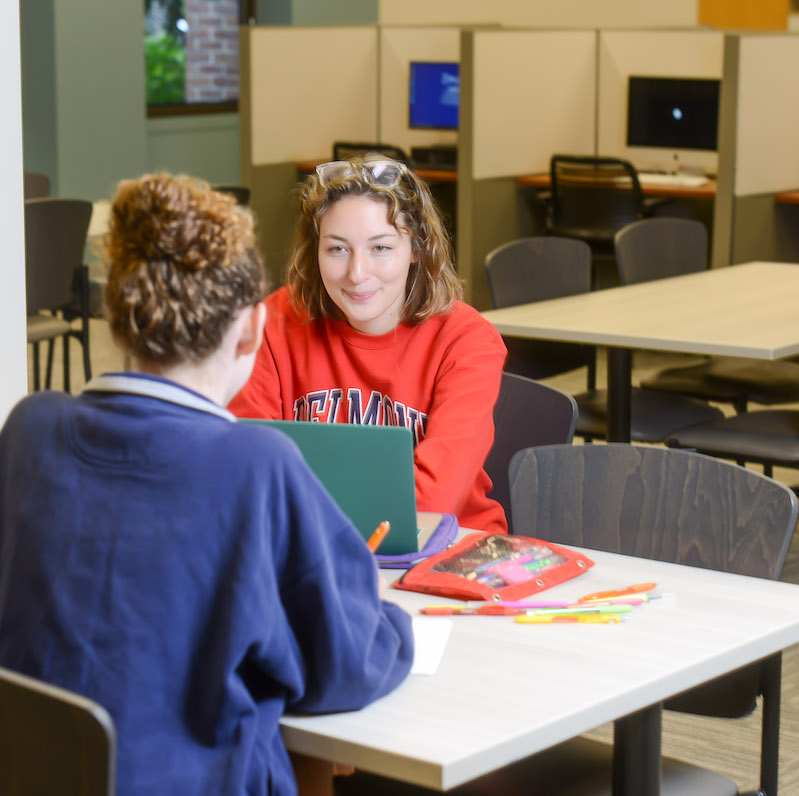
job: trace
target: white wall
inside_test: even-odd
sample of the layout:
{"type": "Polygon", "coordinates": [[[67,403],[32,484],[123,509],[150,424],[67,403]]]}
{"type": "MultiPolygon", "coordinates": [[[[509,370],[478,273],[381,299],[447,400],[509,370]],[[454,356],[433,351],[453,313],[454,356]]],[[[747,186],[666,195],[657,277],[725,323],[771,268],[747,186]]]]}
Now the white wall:
{"type": "Polygon", "coordinates": [[[27,392],[27,365],[25,319],[24,211],[23,201],[19,26],[19,5],[15,2],[0,3],[0,105],[4,110],[0,131],[0,217],[3,221],[3,256],[0,260],[0,269],[3,287],[3,310],[0,314],[0,337],[2,341],[0,365],[0,423],[4,421],[12,406],[27,392]]]}

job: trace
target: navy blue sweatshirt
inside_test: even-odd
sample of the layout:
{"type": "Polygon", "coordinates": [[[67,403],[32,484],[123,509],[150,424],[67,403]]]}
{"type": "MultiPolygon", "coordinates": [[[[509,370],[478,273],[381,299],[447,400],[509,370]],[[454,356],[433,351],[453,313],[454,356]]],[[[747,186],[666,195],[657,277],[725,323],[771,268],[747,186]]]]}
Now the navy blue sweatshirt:
{"type": "Polygon", "coordinates": [[[295,794],[296,787],[277,723],[284,712],[314,713],[358,709],[396,687],[410,670],[413,645],[409,618],[400,608],[378,600],[375,565],[364,541],[310,472],[293,443],[271,427],[235,423],[231,415],[197,394],[158,378],[128,374],[96,378],[78,398],[55,392],[38,393],[19,402],[0,433],[0,665],[83,694],[105,706],[114,720],[118,736],[118,794],[295,794]]]}

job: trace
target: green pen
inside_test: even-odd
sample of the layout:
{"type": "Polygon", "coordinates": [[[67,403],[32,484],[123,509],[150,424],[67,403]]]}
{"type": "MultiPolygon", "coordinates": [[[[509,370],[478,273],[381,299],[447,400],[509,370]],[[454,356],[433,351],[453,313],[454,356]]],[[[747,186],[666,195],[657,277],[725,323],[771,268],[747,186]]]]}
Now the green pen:
{"type": "Polygon", "coordinates": [[[634,606],[622,604],[609,604],[598,606],[578,606],[563,608],[548,608],[531,610],[526,612],[527,615],[568,614],[591,614],[596,613],[601,614],[608,613],[617,614],[626,613],[632,611],[634,606]]]}

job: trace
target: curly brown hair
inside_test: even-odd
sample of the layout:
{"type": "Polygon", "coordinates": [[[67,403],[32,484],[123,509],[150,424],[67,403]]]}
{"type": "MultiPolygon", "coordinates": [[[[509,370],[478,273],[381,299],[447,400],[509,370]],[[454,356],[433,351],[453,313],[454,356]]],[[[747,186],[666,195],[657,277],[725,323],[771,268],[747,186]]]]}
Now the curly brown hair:
{"type": "Polygon", "coordinates": [[[310,320],[327,317],[342,318],[340,312],[325,290],[320,273],[318,258],[320,221],[332,204],[346,196],[363,196],[385,203],[390,223],[407,229],[418,264],[409,271],[405,301],[401,321],[413,325],[450,309],[454,301],[463,298],[463,287],[454,267],[452,249],[449,238],[427,184],[410,169],[404,169],[396,185],[381,185],[372,178],[368,165],[375,161],[387,162],[391,159],[375,153],[349,158],[350,168],[324,183],[316,173],[308,176],[299,191],[300,214],[288,262],[286,282],[295,305],[304,310],[310,320]]]}
{"type": "Polygon", "coordinates": [[[215,351],[238,311],[261,300],[268,289],[265,272],[255,246],[253,217],[249,211],[237,205],[233,197],[212,190],[207,183],[187,177],[161,173],[121,183],[112,204],[109,228],[104,244],[104,261],[109,274],[105,295],[108,319],[114,338],[133,356],[165,366],[183,361],[201,361],[215,351]]]}

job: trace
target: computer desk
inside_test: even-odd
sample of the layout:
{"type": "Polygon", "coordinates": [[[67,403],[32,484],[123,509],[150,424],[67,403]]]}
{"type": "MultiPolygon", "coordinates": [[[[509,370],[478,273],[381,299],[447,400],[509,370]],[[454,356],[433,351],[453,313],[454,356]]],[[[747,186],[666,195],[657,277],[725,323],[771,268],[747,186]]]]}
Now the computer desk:
{"type": "MultiPolygon", "coordinates": [[[[656,796],[660,793],[661,703],[665,699],[763,658],[773,658],[778,668],[782,650],[799,642],[799,586],[621,555],[584,550],[596,565],[578,578],[546,591],[546,599],[574,599],[587,593],[649,581],[657,583],[658,591],[674,593],[674,597],[641,605],[620,625],[519,625],[510,617],[434,617],[427,621],[452,621],[452,629],[439,669],[433,676],[412,675],[395,691],[360,711],[311,717],[285,716],[280,723],[288,750],[350,765],[388,777],[440,790],[450,789],[612,721],[616,724],[614,759],[614,796],[656,796]]],[[[425,605],[452,601],[420,594],[389,589],[385,597],[415,615],[425,605]]]]}
{"type": "MultiPolygon", "coordinates": [[[[672,185],[656,184],[641,182],[642,193],[646,196],[670,198],[693,199],[715,199],[717,188],[717,182],[711,179],[703,185],[699,186],[672,185]]],[[[517,176],[517,184],[521,187],[530,187],[542,190],[548,190],[551,186],[550,173],[517,176]]]]}
{"type": "Polygon", "coordinates": [[[792,191],[788,191],[780,192],[775,194],[775,201],[779,204],[795,205],[799,204],[799,190],[794,190],[792,191]]]}

